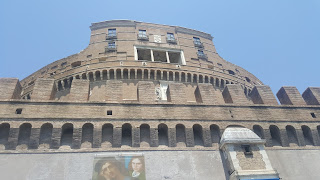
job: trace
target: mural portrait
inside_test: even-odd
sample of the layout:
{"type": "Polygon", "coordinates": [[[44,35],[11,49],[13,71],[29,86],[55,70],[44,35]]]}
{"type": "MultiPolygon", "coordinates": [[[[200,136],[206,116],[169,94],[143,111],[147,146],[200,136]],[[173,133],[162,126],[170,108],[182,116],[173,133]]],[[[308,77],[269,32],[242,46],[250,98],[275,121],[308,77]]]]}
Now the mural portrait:
{"type": "Polygon", "coordinates": [[[95,157],[94,161],[93,172],[92,180],[146,180],[145,171],[145,166],[144,157],[142,156],[108,156],[104,157],[95,157]]]}

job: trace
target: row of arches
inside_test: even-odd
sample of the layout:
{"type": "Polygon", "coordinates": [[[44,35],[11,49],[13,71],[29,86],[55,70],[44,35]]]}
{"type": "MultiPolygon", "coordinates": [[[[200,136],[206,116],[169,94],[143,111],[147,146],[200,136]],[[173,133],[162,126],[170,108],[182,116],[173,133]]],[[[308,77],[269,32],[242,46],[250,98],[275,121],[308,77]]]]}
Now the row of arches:
{"type": "MultiPolygon", "coordinates": [[[[173,81],[179,82],[202,83],[210,83],[215,86],[220,88],[224,88],[225,84],[234,84],[233,81],[216,78],[210,76],[198,74],[197,73],[193,74],[188,72],[174,71],[161,70],[145,69],[123,69],[113,69],[84,73],[60,80],[57,83],[58,91],[63,90],[71,87],[72,79],[86,79],[92,81],[111,80],[115,79],[124,80],[134,79],[143,80],[156,80],[173,81]]],[[[250,90],[244,87],[245,94],[248,94],[250,90]]]]}
{"type": "MultiPolygon", "coordinates": [[[[220,142],[220,138],[223,131],[218,125],[213,124],[208,127],[204,127],[199,124],[194,124],[191,128],[187,128],[182,124],[176,124],[175,128],[170,128],[164,123],[159,124],[156,128],[152,128],[147,124],[142,124],[138,127],[134,127],[127,122],[120,127],[115,127],[110,123],[106,123],[100,127],[96,127],[91,123],[86,123],[80,128],[74,128],[73,123],[66,123],[60,128],[53,128],[52,123],[46,123],[42,125],[40,129],[33,128],[30,123],[22,123],[19,128],[10,128],[10,123],[2,123],[0,126],[0,144],[4,145],[6,149],[15,149],[15,146],[24,145],[31,149],[36,149],[42,144],[47,144],[48,147],[54,149],[63,146],[69,146],[74,149],[85,147],[91,148],[116,147],[126,146],[131,147],[156,147],[160,146],[177,147],[189,147],[200,146],[209,147],[214,146],[220,142]]],[[[319,139],[320,131],[320,126],[318,126],[315,134],[308,126],[303,125],[299,130],[290,125],[285,128],[280,130],[276,125],[270,125],[269,129],[264,129],[259,125],[254,125],[251,129],[261,138],[267,141],[266,146],[291,146],[320,145],[319,139]]]]}

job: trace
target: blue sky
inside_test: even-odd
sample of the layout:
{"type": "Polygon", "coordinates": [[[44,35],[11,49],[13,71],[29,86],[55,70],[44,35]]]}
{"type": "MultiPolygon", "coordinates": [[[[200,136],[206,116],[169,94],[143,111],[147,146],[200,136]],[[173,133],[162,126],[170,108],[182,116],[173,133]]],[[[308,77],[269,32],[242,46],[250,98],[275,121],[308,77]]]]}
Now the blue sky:
{"type": "Polygon", "coordinates": [[[78,1],[70,0],[40,1],[1,0],[0,5],[0,77],[17,77],[21,80],[42,67],[54,61],[79,52],[88,45],[90,34],[89,26],[94,22],[116,19],[127,19],[155,23],[180,26],[198,30],[209,33],[214,37],[213,41],[220,56],[229,61],[244,68],[258,77],[265,84],[270,86],[275,93],[283,86],[296,86],[301,94],[309,86],[320,86],[319,74],[320,60],[320,0],[272,0],[264,1],[250,0],[200,1],[177,0],[173,1],[164,0],[160,1],[149,0],[141,1],[112,1],[104,0],[78,1]]]}

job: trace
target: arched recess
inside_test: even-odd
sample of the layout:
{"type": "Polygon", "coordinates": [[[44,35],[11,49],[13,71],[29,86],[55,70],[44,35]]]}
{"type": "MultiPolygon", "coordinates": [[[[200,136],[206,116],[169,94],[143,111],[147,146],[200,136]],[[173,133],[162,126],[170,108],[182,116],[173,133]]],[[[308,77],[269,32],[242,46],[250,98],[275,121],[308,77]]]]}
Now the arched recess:
{"type": "Polygon", "coordinates": [[[128,69],[124,69],[123,72],[123,79],[128,79],[129,75],[129,73],[128,69]]]}
{"type": "Polygon", "coordinates": [[[26,123],[22,124],[19,128],[18,144],[18,145],[25,144],[28,146],[30,138],[31,132],[31,127],[32,127],[30,123],[26,123]]]}
{"type": "Polygon", "coordinates": [[[309,127],[304,125],[300,127],[302,128],[302,129],[305,142],[306,145],[314,145],[313,143],[313,139],[311,131],[309,127]]]}
{"type": "Polygon", "coordinates": [[[42,125],[40,129],[40,135],[39,144],[49,144],[49,145],[51,144],[52,136],[53,125],[50,123],[46,123],[42,125]]]}
{"type": "Polygon", "coordinates": [[[103,70],[102,73],[103,80],[107,80],[108,76],[108,74],[107,70],[103,70]]]}
{"type": "Polygon", "coordinates": [[[95,74],[96,81],[100,81],[101,80],[101,76],[100,71],[96,71],[95,74]]]}
{"type": "Polygon", "coordinates": [[[162,71],[158,70],[156,72],[156,80],[160,80],[161,78],[161,72],[162,71]]]}
{"type": "Polygon", "coordinates": [[[113,142],[113,125],[108,123],[109,124],[104,124],[102,127],[102,143],[106,143],[107,141],[111,146],[113,142]]]}
{"type": "Polygon", "coordinates": [[[146,69],[144,69],[143,73],[145,74],[143,75],[144,79],[148,79],[148,70],[146,69]]]}
{"type": "Polygon", "coordinates": [[[203,76],[201,75],[199,75],[199,83],[203,83],[203,76]]]}
{"type": "Polygon", "coordinates": [[[117,69],[116,72],[116,79],[121,79],[121,69],[117,69]]]}
{"type": "Polygon", "coordinates": [[[130,69],[130,79],[135,79],[135,69],[130,69]]]}
{"type": "Polygon", "coordinates": [[[186,75],[183,71],[181,74],[181,82],[185,82],[186,81],[186,77],[185,79],[186,75]]]}
{"type": "Polygon", "coordinates": [[[142,145],[143,146],[150,146],[150,126],[147,124],[142,124],[140,127],[140,142],[142,145]]]}
{"type": "Polygon", "coordinates": [[[111,79],[115,79],[115,76],[114,69],[110,69],[109,72],[109,78],[111,79]]]}
{"type": "Polygon", "coordinates": [[[253,128],[254,133],[258,135],[261,139],[265,139],[264,134],[263,128],[262,127],[258,125],[254,125],[253,128]]]}
{"type": "Polygon", "coordinates": [[[169,81],[173,81],[173,72],[171,71],[169,71],[169,81]]]}
{"type": "Polygon", "coordinates": [[[73,124],[69,123],[67,123],[62,126],[61,139],[61,143],[60,141],[61,146],[66,145],[71,147],[72,146],[73,134],[73,124]]]}
{"type": "Polygon", "coordinates": [[[280,131],[278,127],[274,125],[271,125],[269,128],[271,136],[272,146],[282,146],[282,144],[280,136],[280,131]]]}
{"type": "Polygon", "coordinates": [[[168,146],[168,128],[166,124],[162,124],[158,125],[158,133],[159,145],[163,145],[168,146]]]}
{"type": "Polygon", "coordinates": [[[194,74],[193,77],[193,83],[197,83],[197,74],[194,74]]]}
{"type": "Polygon", "coordinates": [[[210,127],[211,139],[212,143],[219,143],[220,141],[220,137],[221,139],[220,134],[220,130],[219,126],[215,125],[210,125],[210,127]]]}
{"type": "Polygon", "coordinates": [[[10,129],[10,125],[7,123],[2,123],[0,126],[0,144],[6,145],[8,141],[10,129]]]}
{"type": "Polygon", "coordinates": [[[184,146],[185,148],[186,144],[186,139],[185,126],[181,124],[177,124],[176,127],[176,136],[177,146],[184,146]]]}
{"type": "Polygon", "coordinates": [[[132,128],[131,124],[126,123],[126,125],[125,123],[122,127],[122,136],[121,145],[133,146],[132,145],[132,128]]]}
{"type": "Polygon", "coordinates": [[[318,128],[317,129],[319,137],[320,137],[320,125],[316,127],[318,128]]]}
{"type": "Polygon", "coordinates": [[[298,140],[295,128],[293,126],[287,125],[286,128],[286,132],[288,137],[288,141],[289,145],[292,144],[298,145],[298,140]]]}
{"type": "Polygon", "coordinates": [[[178,82],[180,78],[179,73],[180,72],[175,72],[175,81],[178,82]]]}
{"type": "Polygon", "coordinates": [[[82,137],[81,142],[83,143],[87,142],[91,143],[92,146],[93,140],[93,128],[94,128],[93,124],[89,123],[87,123],[83,125],[82,130],[82,137]]]}
{"type": "Polygon", "coordinates": [[[141,81],[142,77],[142,71],[143,70],[139,69],[137,71],[137,79],[140,79],[141,81]]]}
{"type": "Polygon", "coordinates": [[[196,145],[202,146],[204,145],[203,140],[203,135],[202,126],[198,124],[197,124],[193,125],[194,143],[196,145]]]}

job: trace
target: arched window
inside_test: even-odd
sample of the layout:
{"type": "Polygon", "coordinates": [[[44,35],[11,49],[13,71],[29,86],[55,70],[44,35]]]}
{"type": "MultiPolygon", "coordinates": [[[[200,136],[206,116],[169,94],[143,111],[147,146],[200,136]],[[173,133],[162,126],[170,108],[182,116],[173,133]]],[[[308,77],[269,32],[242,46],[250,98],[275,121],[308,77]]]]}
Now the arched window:
{"type": "Polygon", "coordinates": [[[94,81],[94,76],[92,72],[89,72],[89,81],[92,81],[90,82],[94,81]]]}
{"type": "Polygon", "coordinates": [[[167,80],[167,71],[163,71],[163,80],[167,80]]]}
{"type": "Polygon", "coordinates": [[[209,81],[208,76],[205,76],[205,83],[209,83],[209,81]]]}
{"type": "Polygon", "coordinates": [[[5,145],[8,141],[9,134],[10,130],[10,125],[7,123],[2,123],[0,126],[0,144],[1,144],[5,145]]]}
{"type": "Polygon", "coordinates": [[[185,82],[186,81],[185,76],[186,76],[184,72],[182,72],[181,75],[181,82],[185,82]]]}
{"type": "Polygon", "coordinates": [[[168,146],[168,129],[167,125],[163,124],[160,124],[158,127],[158,131],[159,145],[164,145],[168,146]]]}
{"type": "Polygon", "coordinates": [[[103,70],[102,72],[103,80],[107,80],[108,73],[107,70],[103,70]]]}
{"type": "Polygon", "coordinates": [[[280,131],[278,127],[274,125],[272,125],[269,127],[270,131],[272,143],[272,146],[282,146],[282,144],[280,136],[280,131]]]}
{"type": "Polygon", "coordinates": [[[142,124],[140,127],[140,143],[144,145],[142,146],[150,146],[150,126],[147,124],[142,124]]]}
{"type": "Polygon", "coordinates": [[[202,126],[197,124],[196,123],[193,127],[194,141],[195,145],[203,146],[204,145],[203,141],[203,137],[202,126]]]}
{"type": "Polygon", "coordinates": [[[81,142],[83,143],[88,142],[92,144],[93,142],[93,124],[89,123],[87,123],[83,125],[82,130],[82,138],[81,142]]]}
{"type": "Polygon", "coordinates": [[[298,141],[296,131],[294,127],[289,125],[287,127],[286,125],[286,130],[288,138],[288,143],[290,144],[294,144],[298,145],[298,141]]]}
{"type": "Polygon", "coordinates": [[[212,143],[219,143],[220,141],[220,130],[219,126],[215,125],[211,125],[210,128],[211,137],[212,143]]]}
{"type": "Polygon", "coordinates": [[[130,69],[130,79],[135,79],[135,69],[130,69]]]}
{"type": "Polygon", "coordinates": [[[253,131],[262,139],[264,139],[264,135],[263,128],[262,127],[258,125],[254,125],[253,127],[253,131]]]}
{"type": "Polygon", "coordinates": [[[146,69],[144,69],[144,79],[148,79],[148,70],[146,69]]]}
{"type": "Polygon", "coordinates": [[[129,124],[127,123],[123,125],[122,128],[122,142],[121,144],[123,145],[132,146],[132,126],[129,124]]]}
{"type": "Polygon", "coordinates": [[[99,81],[101,80],[100,71],[96,71],[95,74],[96,80],[99,81]]]}
{"type": "Polygon", "coordinates": [[[311,131],[309,127],[307,126],[303,126],[301,127],[302,129],[305,142],[306,145],[314,145],[313,143],[313,139],[311,131]]]}
{"type": "Polygon", "coordinates": [[[39,144],[49,144],[49,145],[51,144],[52,136],[53,125],[50,123],[46,123],[42,125],[40,131],[40,137],[39,144]]]}
{"type": "Polygon", "coordinates": [[[70,146],[70,147],[72,146],[73,134],[73,124],[69,123],[67,123],[62,126],[61,139],[61,146],[66,145],[70,146]]]}
{"type": "Polygon", "coordinates": [[[121,79],[121,69],[117,69],[116,72],[116,79],[121,79]]]}
{"type": "Polygon", "coordinates": [[[150,80],[154,80],[155,78],[155,72],[156,71],[152,70],[150,72],[150,80]]]}
{"type": "Polygon", "coordinates": [[[185,148],[186,144],[186,139],[185,126],[181,124],[177,124],[176,127],[176,136],[177,146],[184,146],[185,148]]]}
{"type": "Polygon", "coordinates": [[[124,69],[123,72],[123,77],[124,79],[128,79],[128,69],[124,69]]]}
{"type": "Polygon", "coordinates": [[[199,83],[203,83],[203,76],[201,75],[199,75],[199,83]]]}
{"type": "Polygon", "coordinates": [[[109,142],[110,146],[112,144],[113,140],[113,125],[111,124],[104,124],[102,127],[102,143],[109,142]]]}
{"type": "Polygon", "coordinates": [[[83,73],[82,75],[82,79],[87,79],[86,73],[83,73]]]}
{"type": "Polygon", "coordinates": [[[142,79],[142,71],[143,70],[139,69],[137,71],[137,79],[142,79]]]}
{"type": "Polygon", "coordinates": [[[173,72],[171,70],[169,73],[169,81],[173,81],[173,72]]]}
{"type": "Polygon", "coordinates": [[[215,82],[216,87],[219,87],[220,83],[219,84],[219,80],[220,79],[216,78],[216,84],[215,82]]]}
{"type": "Polygon", "coordinates": [[[197,83],[197,75],[195,73],[193,76],[193,83],[197,83]]]}
{"type": "Polygon", "coordinates": [[[109,70],[109,75],[110,79],[115,79],[114,72],[114,70],[112,69],[109,70]]]}
{"type": "Polygon", "coordinates": [[[220,87],[223,88],[224,88],[225,84],[223,79],[221,79],[221,83],[220,87]]]}
{"type": "Polygon", "coordinates": [[[18,144],[19,145],[24,144],[28,145],[29,143],[31,132],[31,126],[32,128],[31,124],[27,123],[25,123],[21,125],[19,129],[18,144]]]}
{"type": "Polygon", "coordinates": [[[179,76],[179,72],[175,72],[175,81],[178,82],[180,78],[179,76]]]}
{"type": "Polygon", "coordinates": [[[192,81],[192,77],[190,73],[188,73],[187,76],[187,82],[191,82],[192,81]]]}
{"type": "Polygon", "coordinates": [[[159,80],[161,79],[161,71],[159,70],[157,70],[156,79],[159,80]]]}

